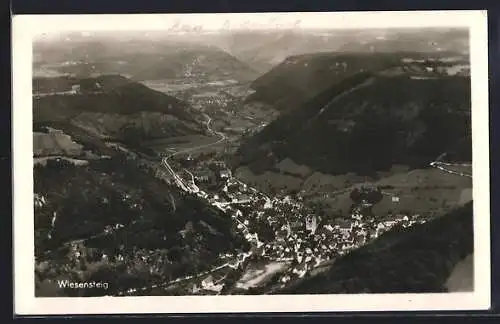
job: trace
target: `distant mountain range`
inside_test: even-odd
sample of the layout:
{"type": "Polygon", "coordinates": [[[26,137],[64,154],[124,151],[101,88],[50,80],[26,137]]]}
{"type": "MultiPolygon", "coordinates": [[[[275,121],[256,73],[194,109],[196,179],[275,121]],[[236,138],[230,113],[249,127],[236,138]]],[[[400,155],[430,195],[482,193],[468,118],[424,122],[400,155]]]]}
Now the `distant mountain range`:
{"type": "Polygon", "coordinates": [[[284,61],[287,57],[307,53],[326,51],[333,51],[339,49],[343,43],[343,39],[334,35],[325,36],[312,34],[304,32],[290,31],[278,31],[265,33],[253,32],[241,32],[232,34],[228,36],[226,42],[219,45],[227,50],[227,51],[260,71],[265,72],[284,61]]]}
{"type": "MultiPolygon", "coordinates": [[[[447,150],[458,145],[470,144],[470,77],[466,74],[447,75],[448,63],[395,63],[394,58],[398,56],[376,55],[372,57],[368,55],[341,56],[334,59],[328,56],[316,55],[297,58],[309,64],[306,70],[304,64],[290,59],[290,68],[281,65],[269,74],[275,74],[275,78],[264,76],[253,83],[266,88],[267,92],[257,91],[257,96],[282,110],[281,115],[258,133],[244,142],[240,148],[240,165],[250,165],[258,173],[269,169],[284,158],[290,158],[295,162],[326,173],[339,174],[350,172],[366,174],[389,169],[392,164],[402,164],[414,167],[422,167],[447,150]],[[290,106],[286,105],[290,97],[301,104],[290,106]],[[328,72],[323,72],[326,63],[332,67],[328,72]],[[293,89],[304,89],[302,94],[293,89]]],[[[462,160],[471,160],[471,148],[463,150],[462,160]]]]}
{"type": "Polygon", "coordinates": [[[343,30],[339,29],[319,30],[291,29],[255,31],[244,31],[230,30],[218,32],[202,33],[139,32],[131,33],[99,33],[87,36],[82,33],[76,33],[38,40],[34,45],[35,62],[52,63],[83,60],[88,66],[67,68],[62,71],[85,73],[93,72],[108,73],[128,73],[131,77],[142,79],[167,78],[173,75],[183,75],[184,71],[181,66],[193,60],[193,56],[205,56],[207,64],[200,63],[200,70],[214,77],[223,77],[227,74],[238,80],[248,80],[266,72],[290,56],[322,52],[333,52],[344,53],[348,52],[367,53],[402,51],[421,52],[449,52],[468,53],[468,31],[464,29],[434,29],[387,29],[343,30]],[[140,61],[141,65],[136,65],[136,59],[140,61]],[[122,61],[120,65],[112,61],[122,61]]]}
{"type": "Polygon", "coordinates": [[[184,78],[211,79],[215,80],[226,79],[233,79],[240,82],[246,82],[252,80],[258,76],[258,72],[233,56],[214,46],[173,41],[159,42],[151,42],[144,39],[129,41],[116,38],[112,40],[88,39],[76,39],[49,43],[39,42],[34,44],[35,62],[35,74],[43,75],[51,71],[81,77],[85,77],[108,74],[121,74],[136,80],[154,80],[184,78]]]}
{"type": "Polygon", "coordinates": [[[402,51],[419,52],[449,52],[468,53],[468,31],[459,29],[386,29],[344,30],[340,29],[314,30],[288,29],[290,30],[276,30],[244,32],[235,32],[220,36],[217,45],[262,72],[267,71],[290,56],[312,53],[327,52],[347,53],[351,52],[362,53],[378,53],[402,51]]]}

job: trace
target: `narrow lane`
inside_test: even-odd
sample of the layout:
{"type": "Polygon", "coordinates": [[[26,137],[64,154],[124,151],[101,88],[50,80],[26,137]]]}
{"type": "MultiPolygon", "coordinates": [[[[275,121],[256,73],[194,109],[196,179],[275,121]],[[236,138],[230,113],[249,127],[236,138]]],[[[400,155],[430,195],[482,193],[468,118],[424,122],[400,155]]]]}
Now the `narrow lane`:
{"type": "Polygon", "coordinates": [[[439,161],[445,156],[446,156],[446,152],[444,152],[432,162],[429,165],[442,171],[451,174],[472,178],[472,175],[468,173],[456,171],[449,168],[450,167],[468,167],[472,168],[472,163],[453,163],[443,162],[439,161]]]}

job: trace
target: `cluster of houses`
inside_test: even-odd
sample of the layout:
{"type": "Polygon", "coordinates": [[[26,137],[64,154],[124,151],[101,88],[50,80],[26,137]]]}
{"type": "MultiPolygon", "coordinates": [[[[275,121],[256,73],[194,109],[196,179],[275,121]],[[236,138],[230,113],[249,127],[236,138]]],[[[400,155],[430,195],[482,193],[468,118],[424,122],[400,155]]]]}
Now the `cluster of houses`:
{"type": "MultiPolygon", "coordinates": [[[[251,252],[240,254],[233,266],[235,268],[244,266],[246,258],[252,255],[275,261],[291,262],[291,267],[279,278],[282,283],[305,276],[309,271],[324,263],[361,246],[397,225],[405,227],[424,222],[418,215],[410,217],[406,215],[389,215],[383,219],[376,219],[371,212],[371,206],[379,202],[382,196],[381,189],[362,188],[351,193],[354,206],[348,218],[329,218],[316,216],[306,207],[301,199],[278,195],[273,197],[269,197],[232,176],[230,172],[223,161],[212,161],[209,166],[203,166],[204,170],[210,169],[218,179],[224,182],[219,192],[206,193],[200,190],[199,195],[204,197],[214,206],[231,216],[235,227],[253,247],[251,252]],[[274,238],[261,240],[262,236],[267,238],[270,230],[274,238]]],[[[192,171],[198,182],[209,181],[210,177],[205,177],[196,169],[192,171]]],[[[206,283],[199,289],[219,290],[220,286],[213,287],[206,283]]],[[[395,195],[392,199],[395,204],[400,200],[395,195]]]]}
{"type": "MultiPolygon", "coordinates": [[[[376,220],[371,214],[366,214],[372,203],[363,198],[359,201],[357,207],[353,209],[349,218],[323,219],[313,214],[308,213],[302,202],[289,196],[268,198],[244,184],[233,179],[223,189],[232,201],[246,204],[251,212],[245,214],[237,209],[233,218],[239,218],[238,229],[243,230],[265,226],[271,227],[275,234],[275,240],[271,242],[264,242],[259,254],[263,257],[278,261],[293,261],[292,267],[281,277],[282,283],[302,276],[323,262],[344,254],[363,245],[397,225],[408,227],[425,221],[417,215],[410,217],[406,215],[389,215],[383,219],[376,220]]],[[[377,190],[373,194],[366,190],[362,190],[362,198],[368,193],[367,197],[378,201],[377,190]]],[[[246,232],[246,238],[250,241],[258,240],[258,236],[246,232]]],[[[394,202],[398,201],[400,197],[393,197],[394,202]]]]}
{"type": "Polygon", "coordinates": [[[233,98],[222,92],[206,92],[204,93],[199,93],[192,95],[189,101],[194,108],[200,108],[208,106],[214,106],[223,108],[228,106],[233,99],[233,98]]]}
{"type": "MultiPolygon", "coordinates": [[[[191,176],[193,177],[197,184],[214,184],[220,181],[224,182],[233,177],[231,170],[227,167],[225,161],[214,160],[216,161],[201,162],[194,166],[190,168],[189,174],[187,174],[186,182],[192,181],[191,176]]],[[[182,161],[181,162],[181,166],[188,167],[190,162],[194,160],[191,156],[189,156],[182,161]]]]}

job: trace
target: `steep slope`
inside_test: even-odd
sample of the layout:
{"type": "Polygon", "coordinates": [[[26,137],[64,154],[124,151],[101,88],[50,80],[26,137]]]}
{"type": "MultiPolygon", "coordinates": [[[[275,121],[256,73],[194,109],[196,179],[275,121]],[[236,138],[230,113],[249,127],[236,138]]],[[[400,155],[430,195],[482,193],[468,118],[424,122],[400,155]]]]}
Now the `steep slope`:
{"type": "Polygon", "coordinates": [[[347,293],[351,294],[368,293],[410,293],[443,292],[447,291],[448,279],[457,266],[468,268],[461,273],[470,281],[473,272],[471,268],[473,262],[466,262],[473,252],[473,211],[471,202],[465,206],[427,223],[405,229],[401,228],[395,228],[379,237],[375,241],[340,258],[326,271],[315,276],[307,277],[301,282],[278,293],[321,294],[347,293]],[[468,264],[462,264],[462,259],[468,264]]]}
{"type": "Polygon", "coordinates": [[[115,151],[112,157],[87,159],[87,164],[72,164],[63,159],[48,160],[45,166],[37,164],[34,168],[35,219],[36,295],[48,297],[55,296],[86,296],[115,295],[126,290],[168,281],[178,277],[199,272],[211,267],[218,254],[244,247],[244,240],[232,232],[230,219],[194,196],[187,195],[154,176],[155,167],[142,160],[115,151]],[[57,283],[65,280],[109,283],[108,289],[61,289],[57,283]]]}
{"type": "MultiPolygon", "coordinates": [[[[256,91],[246,100],[264,102],[269,104],[281,111],[287,111],[307,102],[324,91],[357,74],[365,71],[374,72],[396,66],[401,66],[403,60],[411,59],[424,61],[433,59],[446,58],[466,63],[467,59],[456,53],[449,53],[441,52],[432,54],[416,52],[365,53],[361,52],[337,52],[333,53],[316,53],[293,56],[289,57],[281,63],[254,81],[250,86],[256,91]]],[[[424,68],[422,66],[414,68],[424,68]]]]}
{"type": "Polygon", "coordinates": [[[53,78],[35,78],[33,84],[35,95],[33,105],[33,122],[40,124],[58,122],[69,122],[87,130],[95,135],[112,139],[134,139],[138,141],[143,139],[201,133],[203,129],[201,125],[203,117],[186,103],[165,94],[150,89],[142,84],[136,83],[123,77],[110,75],[94,78],[73,78],[69,77],[53,78]]]}
{"type": "MultiPolygon", "coordinates": [[[[284,158],[291,158],[295,163],[330,174],[341,174],[349,172],[368,175],[374,172],[387,170],[394,164],[408,165],[413,168],[424,166],[445,151],[449,150],[465,142],[470,146],[470,79],[466,76],[452,75],[421,75],[409,74],[401,70],[386,70],[381,73],[362,72],[331,87],[300,107],[283,114],[257,134],[242,144],[239,151],[240,157],[239,165],[250,165],[256,173],[260,173],[271,168],[284,158]]],[[[463,156],[462,160],[471,160],[471,156],[463,156]]],[[[471,150],[461,150],[465,155],[471,150]]]]}

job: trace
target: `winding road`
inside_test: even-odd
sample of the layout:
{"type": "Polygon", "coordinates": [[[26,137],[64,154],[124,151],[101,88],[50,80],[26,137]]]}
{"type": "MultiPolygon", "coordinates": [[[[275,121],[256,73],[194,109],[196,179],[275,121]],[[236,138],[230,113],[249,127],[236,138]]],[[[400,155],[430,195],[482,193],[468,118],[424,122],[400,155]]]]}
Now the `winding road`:
{"type": "Polygon", "coordinates": [[[467,173],[455,171],[449,169],[445,167],[449,166],[459,166],[464,167],[464,166],[468,167],[472,167],[472,164],[459,164],[447,163],[436,161],[430,163],[430,166],[434,167],[444,172],[461,176],[472,178],[472,175],[467,173]]]}
{"type": "Polygon", "coordinates": [[[460,167],[472,167],[472,163],[451,163],[441,162],[441,159],[446,156],[447,152],[443,152],[442,154],[437,157],[434,161],[429,164],[432,167],[434,167],[444,172],[461,176],[472,178],[472,175],[467,173],[455,171],[448,168],[446,168],[451,166],[460,167]]]}
{"type": "MultiPolygon", "coordinates": [[[[192,152],[200,149],[205,148],[219,144],[227,140],[227,137],[223,133],[216,131],[212,129],[210,123],[211,125],[212,118],[205,114],[203,115],[207,118],[206,125],[206,126],[209,132],[220,137],[219,138],[218,140],[212,143],[207,144],[193,147],[183,150],[174,152],[167,157],[163,158],[165,159],[167,160],[177,155],[192,152]]],[[[172,151],[173,150],[169,148],[166,150],[168,150],[172,151]]]]}
{"type": "MultiPolygon", "coordinates": [[[[173,169],[168,162],[169,159],[176,155],[188,153],[200,149],[205,148],[219,144],[225,141],[227,138],[223,133],[213,130],[210,125],[212,118],[205,114],[206,119],[207,117],[206,125],[209,132],[220,137],[218,140],[212,143],[198,146],[175,152],[162,159],[162,163],[178,185],[182,190],[193,193],[200,192],[200,189],[196,186],[194,176],[189,170],[185,169],[183,170],[191,176],[191,185],[186,185],[183,180],[173,169]]],[[[227,262],[221,265],[206,271],[194,275],[190,275],[172,280],[170,281],[138,288],[132,288],[124,292],[120,292],[118,295],[132,294],[141,291],[146,291],[151,289],[164,288],[174,284],[204,276],[227,267],[237,269],[249,257],[253,254],[251,250],[250,252],[242,253],[238,255],[235,262],[227,262]]],[[[236,217],[235,218],[237,223],[243,226],[245,234],[249,232],[247,226],[236,217]]],[[[258,238],[255,239],[260,243],[261,243],[258,238]]],[[[239,183],[243,184],[241,181],[237,180],[239,183]]],[[[172,149],[168,149],[166,150],[173,151],[172,149]]],[[[250,188],[255,191],[257,189],[250,188]]]]}
{"type": "MultiPolygon", "coordinates": [[[[193,186],[186,185],[182,179],[172,168],[168,162],[168,160],[177,155],[189,153],[194,151],[212,146],[219,144],[227,140],[225,134],[216,131],[212,129],[210,124],[213,119],[209,116],[205,114],[203,115],[207,118],[206,125],[209,132],[220,137],[218,140],[212,143],[207,144],[193,147],[183,150],[174,152],[167,156],[162,159],[162,164],[166,167],[167,171],[171,174],[175,181],[179,186],[179,187],[185,191],[192,192],[199,192],[199,188],[195,184],[193,175],[191,174],[193,181],[193,186]]],[[[166,149],[171,151],[173,149],[166,149]]]]}

